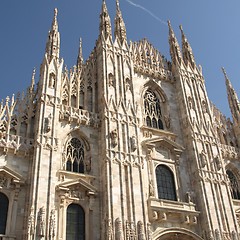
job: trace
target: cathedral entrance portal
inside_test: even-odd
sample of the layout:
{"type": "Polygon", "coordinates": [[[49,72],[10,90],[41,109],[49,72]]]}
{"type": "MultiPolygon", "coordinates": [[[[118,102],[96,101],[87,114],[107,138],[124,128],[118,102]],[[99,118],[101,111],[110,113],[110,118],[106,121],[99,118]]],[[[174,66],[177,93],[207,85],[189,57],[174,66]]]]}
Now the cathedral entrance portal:
{"type": "Polygon", "coordinates": [[[191,236],[185,234],[179,233],[169,233],[171,234],[167,234],[156,239],[159,240],[195,240],[198,239],[191,236]]]}
{"type": "Polygon", "coordinates": [[[154,235],[153,239],[156,240],[203,240],[203,239],[193,232],[186,229],[181,229],[173,228],[175,229],[171,229],[159,232],[156,232],[152,235],[154,235]]]}

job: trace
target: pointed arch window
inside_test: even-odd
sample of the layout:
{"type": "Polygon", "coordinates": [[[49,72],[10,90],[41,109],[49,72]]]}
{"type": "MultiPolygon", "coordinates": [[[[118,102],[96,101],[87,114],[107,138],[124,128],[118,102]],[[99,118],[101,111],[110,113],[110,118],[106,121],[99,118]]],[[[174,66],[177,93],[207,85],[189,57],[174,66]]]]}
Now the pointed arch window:
{"type": "Polygon", "coordinates": [[[77,138],[72,138],[67,144],[67,149],[66,162],[65,166],[67,171],[70,171],[80,173],[84,173],[84,146],[81,140],[77,138]]]}
{"type": "Polygon", "coordinates": [[[161,111],[160,102],[158,98],[154,92],[148,89],[145,94],[144,97],[144,109],[145,119],[147,126],[154,128],[161,129],[163,129],[162,115],[161,111]]]}
{"type": "Polygon", "coordinates": [[[232,198],[235,199],[240,200],[240,191],[238,182],[236,177],[233,173],[232,171],[228,170],[226,172],[230,181],[230,183],[232,198]]]}
{"type": "Polygon", "coordinates": [[[66,234],[66,240],[85,240],[85,213],[83,209],[80,205],[76,204],[70,204],[67,209],[67,215],[66,234]]]}
{"type": "Polygon", "coordinates": [[[158,198],[160,199],[164,199],[176,201],[177,200],[176,195],[175,184],[174,180],[174,176],[171,170],[166,166],[162,165],[158,165],[156,169],[156,177],[158,193],[158,198]]]}
{"type": "Polygon", "coordinates": [[[0,193],[0,234],[5,234],[7,219],[8,209],[9,201],[6,195],[2,193],[0,193]]]}

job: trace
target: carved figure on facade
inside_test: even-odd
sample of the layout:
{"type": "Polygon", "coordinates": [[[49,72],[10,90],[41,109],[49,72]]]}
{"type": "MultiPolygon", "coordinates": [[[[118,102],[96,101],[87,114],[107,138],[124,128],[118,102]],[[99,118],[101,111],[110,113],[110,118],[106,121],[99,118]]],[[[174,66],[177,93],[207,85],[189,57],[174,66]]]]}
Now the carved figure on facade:
{"type": "Polygon", "coordinates": [[[120,218],[117,218],[115,221],[115,236],[116,240],[122,240],[124,239],[123,236],[122,221],[121,222],[120,218]]]}
{"type": "Polygon", "coordinates": [[[129,89],[130,91],[131,84],[130,83],[130,79],[128,78],[126,78],[125,86],[126,90],[126,93],[129,89]]]}
{"type": "Polygon", "coordinates": [[[115,83],[114,75],[111,73],[109,73],[108,76],[108,82],[109,86],[114,87],[115,83]]]}
{"type": "Polygon", "coordinates": [[[154,197],[155,195],[155,190],[153,185],[153,181],[151,179],[149,182],[149,195],[150,197],[154,197]]]}
{"type": "Polygon", "coordinates": [[[218,171],[221,170],[222,166],[222,165],[221,161],[219,157],[215,157],[214,160],[215,164],[216,162],[216,167],[218,171]]]}
{"type": "Polygon", "coordinates": [[[106,240],[113,240],[113,230],[112,223],[111,219],[107,219],[106,222],[106,240]]]}
{"type": "Polygon", "coordinates": [[[144,230],[144,226],[142,221],[138,221],[137,226],[138,236],[138,240],[146,240],[146,238],[144,230]]]}
{"type": "Polygon", "coordinates": [[[114,147],[118,145],[118,136],[117,129],[114,129],[110,134],[112,146],[114,147]]]}
{"type": "Polygon", "coordinates": [[[186,199],[187,203],[192,203],[192,196],[191,192],[186,192],[186,199]]]}
{"type": "Polygon", "coordinates": [[[90,156],[86,158],[85,161],[86,172],[89,173],[91,170],[91,156],[90,156]]]}
{"type": "Polygon", "coordinates": [[[137,148],[137,144],[136,137],[134,134],[130,139],[131,147],[132,151],[135,151],[137,148]]]}
{"type": "Polygon", "coordinates": [[[190,111],[191,121],[193,125],[194,127],[197,122],[196,112],[194,106],[193,100],[192,97],[189,96],[188,99],[188,104],[190,111]]]}
{"type": "Polygon", "coordinates": [[[34,209],[32,206],[31,209],[28,219],[28,240],[29,240],[33,237],[31,236],[34,235],[35,228],[34,224],[35,226],[34,221],[35,223],[34,218],[34,209]]]}
{"type": "Polygon", "coordinates": [[[149,223],[147,223],[147,240],[152,240],[152,233],[151,224],[149,223]]]}
{"type": "Polygon", "coordinates": [[[55,211],[56,210],[52,209],[50,214],[49,227],[49,236],[50,240],[54,240],[56,234],[55,233],[55,211]]]}
{"type": "Polygon", "coordinates": [[[221,240],[220,231],[217,229],[215,229],[215,236],[216,240],[221,240]]]}
{"type": "Polygon", "coordinates": [[[232,240],[237,240],[238,239],[237,236],[236,232],[234,231],[232,231],[232,240]]]}
{"type": "Polygon", "coordinates": [[[170,129],[171,123],[171,119],[169,115],[164,115],[164,119],[165,125],[167,129],[170,129]]]}
{"type": "Polygon", "coordinates": [[[55,74],[53,73],[51,73],[49,77],[49,88],[54,88],[55,86],[55,74]]]}
{"type": "Polygon", "coordinates": [[[202,103],[202,108],[205,120],[206,120],[207,128],[209,128],[210,124],[210,117],[208,112],[207,105],[205,100],[203,100],[202,103]]]}
{"type": "Polygon", "coordinates": [[[49,115],[46,119],[45,117],[45,132],[49,132],[51,130],[52,122],[52,116],[50,113],[49,115]]]}
{"type": "Polygon", "coordinates": [[[202,152],[200,154],[200,162],[201,168],[204,168],[206,166],[207,162],[207,155],[203,149],[202,152]]]}
{"type": "Polygon", "coordinates": [[[38,230],[37,234],[40,238],[40,239],[44,238],[45,234],[45,208],[43,207],[41,207],[39,211],[38,218],[38,230]]]}

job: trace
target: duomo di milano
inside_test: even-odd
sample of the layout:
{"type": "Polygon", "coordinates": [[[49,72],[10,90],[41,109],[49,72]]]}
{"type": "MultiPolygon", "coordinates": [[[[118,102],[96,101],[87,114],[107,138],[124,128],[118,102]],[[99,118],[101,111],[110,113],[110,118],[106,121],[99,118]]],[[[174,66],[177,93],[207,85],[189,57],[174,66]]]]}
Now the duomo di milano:
{"type": "Polygon", "coordinates": [[[171,61],[167,61],[146,39],[128,43],[124,21],[117,1],[114,27],[112,27],[105,1],[103,0],[100,16],[99,35],[94,48],[87,60],[83,61],[81,43],[76,64],[71,70],[63,69],[63,61],[60,57],[60,37],[57,20],[57,10],[55,10],[52,25],[48,35],[44,57],[40,69],[40,77],[37,85],[33,74],[31,83],[24,96],[7,97],[0,105],[0,240],[162,240],[240,240],[240,166],[239,162],[240,130],[240,105],[236,94],[224,70],[229,103],[233,120],[226,119],[223,115],[208,99],[201,68],[196,65],[191,47],[181,27],[182,41],[181,49],[169,21],[169,40],[171,61]]]}

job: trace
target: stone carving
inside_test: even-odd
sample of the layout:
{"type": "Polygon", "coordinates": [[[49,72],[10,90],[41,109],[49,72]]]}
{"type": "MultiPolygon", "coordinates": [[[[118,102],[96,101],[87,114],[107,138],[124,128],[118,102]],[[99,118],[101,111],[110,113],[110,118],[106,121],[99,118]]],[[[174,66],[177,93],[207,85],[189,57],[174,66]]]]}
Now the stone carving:
{"type": "Polygon", "coordinates": [[[107,219],[106,222],[106,240],[113,240],[113,232],[112,223],[111,219],[107,219]]]}
{"type": "Polygon", "coordinates": [[[114,147],[118,145],[118,136],[117,129],[114,129],[110,134],[112,146],[114,147]]]}
{"type": "Polygon", "coordinates": [[[55,210],[53,210],[55,209],[51,210],[49,224],[49,234],[50,240],[53,240],[55,237],[55,210]]]}
{"type": "Polygon", "coordinates": [[[144,226],[142,221],[138,221],[137,225],[138,235],[138,240],[146,240],[145,234],[144,231],[144,226]]]}
{"type": "Polygon", "coordinates": [[[201,168],[204,168],[206,166],[207,162],[207,156],[204,150],[203,149],[200,155],[200,160],[201,168]]]}
{"type": "Polygon", "coordinates": [[[129,240],[135,240],[136,238],[136,228],[134,222],[130,221],[132,222],[126,221],[126,239],[129,240]]]}
{"type": "Polygon", "coordinates": [[[152,240],[152,233],[151,224],[149,223],[147,223],[147,240],[152,240]]]}
{"type": "Polygon", "coordinates": [[[114,87],[115,83],[114,76],[112,73],[109,73],[108,76],[108,80],[109,86],[110,86],[114,87]]]}
{"type": "Polygon", "coordinates": [[[236,232],[234,231],[232,231],[232,240],[237,240],[238,239],[237,236],[236,232]]]}
{"type": "Polygon", "coordinates": [[[213,234],[212,231],[208,231],[207,234],[207,239],[210,240],[214,240],[213,234]]]}
{"type": "Polygon", "coordinates": [[[152,197],[155,195],[155,190],[154,189],[153,182],[151,179],[149,182],[149,196],[152,197]]]}
{"type": "Polygon", "coordinates": [[[46,119],[45,117],[45,131],[46,133],[50,131],[51,130],[52,122],[52,116],[50,113],[49,115],[46,119]]]}
{"type": "Polygon", "coordinates": [[[186,192],[186,202],[191,203],[192,203],[192,199],[191,194],[190,192],[186,192]]]}
{"type": "Polygon", "coordinates": [[[34,222],[34,209],[35,208],[31,207],[31,211],[28,218],[28,239],[31,239],[31,237],[34,233],[35,229],[34,222]]]}
{"type": "Polygon", "coordinates": [[[122,222],[120,219],[121,218],[117,218],[115,221],[115,236],[116,240],[121,240],[125,239],[123,237],[122,222]]]}
{"type": "Polygon", "coordinates": [[[167,129],[170,129],[171,124],[171,120],[169,115],[165,115],[164,118],[165,125],[167,129]]]}
{"type": "Polygon", "coordinates": [[[86,158],[85,163],[86,171],[88,174],[91,170],[91,156],[87,157],[89,158],[86,158]]]}
{"type": "Polygon", "coordinates": [[[8,179],[4,176],[0,176],[0,189],[4,187],[8,188],[10,184],[9,183],[8,179]]]}
{"type": "Polygon", "coordinates": [[[215,239],[217,240],[221,240],[220,231],[217,229],[215,229],[215,239]]]}
{"type": "Polygon", "coordinates": [[[215,164],[216,162],[216,167],[218,171],[222,168],[222,166],[221,161],[219,157],[215,157],[214,160],[215,164]]]}
{"type": "Polygon", "coordinates": [[[131,147],[132,151],[135,151],[137,148],[137,144],[136,137],[134,134],[130,139],[131,147]]]}
{"type": "Polygon", "coordinates": [[[49,79],[49,88],[54,88],[55,86],[55,74],[53,73],[51,73],[49,79]]]}
{"type": "Polygon", "coordinates": [[[40,238],[40,239],[44,238],[45,234],[45,208],[43,207],[41,207],[39,211],[38,218],[38,235],[40,238]]]}

